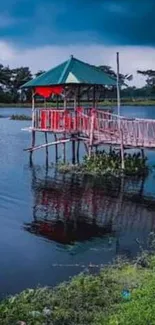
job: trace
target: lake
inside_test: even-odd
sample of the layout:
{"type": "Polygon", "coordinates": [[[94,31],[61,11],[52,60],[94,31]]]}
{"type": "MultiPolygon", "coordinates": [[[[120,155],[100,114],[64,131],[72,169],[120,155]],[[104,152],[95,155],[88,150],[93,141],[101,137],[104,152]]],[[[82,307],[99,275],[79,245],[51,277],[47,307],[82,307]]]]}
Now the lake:
{"type": "MultiPolygon", "coordinates": [[[[34,153],[34,163],[32,167],[29,166],[29,155],[22,150],[30,146],[30,133],[22,130],[22,128],[29,126],[31,121],[11,121],[8,117],[13,114],[32,114],[30,109],[0,108],[0,131],[0,216],[1,220],[0,235],[0,298],[9,294],[13,294],[27,288],[46,285],[53,286],[74,275],[89,268],[94,271],[102,264],[110,263],[118,255],[125,255],[132,259],[139,251],[139,242],[145,249],[147,242],[148,234],[155,229],[155,185],[154,172],[145,179],[136,179],[113,182],[106,182],[100,179],[63,175],[59,174],[52,166],[47,170],[45,166],[45,153],[43,149],[34,153]]],[[[155,118],[155,107],[122,107],[122,115],[133,117],[155,118]]],[[[150,165],[155,165],[155,151],[146,151],[150,165]]],[[[50,147],[50,161],[54,163],[54,148],[50,147]]],[[[41,134],[37,138],[37,144],[45,140],[41,134]]],[[[80,155],[85,154],[82,146],[80,155]]],[[[70,149],[69,144],[67,148],[69,155],[70,149]]]]}

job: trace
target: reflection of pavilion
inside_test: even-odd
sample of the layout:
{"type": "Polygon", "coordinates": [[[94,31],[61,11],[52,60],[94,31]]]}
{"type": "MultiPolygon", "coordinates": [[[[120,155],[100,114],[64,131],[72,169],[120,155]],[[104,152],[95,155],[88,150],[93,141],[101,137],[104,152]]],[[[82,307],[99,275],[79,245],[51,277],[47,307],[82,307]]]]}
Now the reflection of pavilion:
{"type": "Polygon", "coordinates": [[[52,240],[58,242],[62,244],[71,244],[79,241],[81,242],[89,240],[91,238],[97,237],[101,237],[106,234],[111,232],[111,226],[105,227],[100,227],[97,225],[92,223],[88,223],[81,218],[81,221],[79,218],[74,224],[74,220],[68,220],[65,224],[65,222],[61,220],[41,221],[42,220],[32,222],[30,225],[26,225],[26,229],[33,233],[40,235],[47,238],[47,239],[52,240]]]}
{"type": "Polygon", "coordinates": [[[141,232],[146,231],[148,233],[154,229],[155,223],[154,211],[155,207],[155,201],[151,200],[152,209],[148,210],[148,203],[150,207],[150,200],[143,197],[143,190],[144,180],[136,180],[132,184],[128,182],[120,180],[114,183],[108,183],[98,180],[92,181],[92,179],[80,178],[76,175],[69,178],[67,175],[62,175],[58,174],[52,178],[47,177],[39,179],[33,168],[33,178],[32,187],[34,194],[34,203],[33,216],[34,220],[29,224],[25,224],[25,229],[32,233],[42,236],[60,243],[67,244],[86,241],[92,238],[99,238],[108,234],[115,237],[116,232],[118,237],[119,232],[141,232]]]}

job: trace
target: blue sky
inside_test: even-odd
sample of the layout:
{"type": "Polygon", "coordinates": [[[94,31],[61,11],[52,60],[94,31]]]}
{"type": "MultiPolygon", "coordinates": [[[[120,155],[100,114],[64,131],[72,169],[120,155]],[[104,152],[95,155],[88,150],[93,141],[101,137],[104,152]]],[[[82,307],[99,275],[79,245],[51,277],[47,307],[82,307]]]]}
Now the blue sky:
{"type": "MultiPolygon", "coordinates": [[[[139,60],[140,66],[145,64],[144,68],[147,66],[146,55],[150,63],[150,69],[155,62],[154,58],[155,40],[155,0],[55,0],[2,0],[0,8],[0,53],[0,59],[10,65],[19,63],[23,65],[22,59],[34,69],[44,68],[44,63],[46,69],[48,61],[49,67],[62,61],[69,55],[69,50],[82,59],[86,59],[89,62],[100,64],[101,55],[99,51],[105,51],[105,59],[109,61],[104,64],[114,64],[114,59],[108,59],[108,49],[111,57],[115,56],[115,51],[120,49],[123,55],[122,60],[123,71],[125,68],[125,58],[131,54],[132,60],[135,58],[136,62],[139,60]],[[96,61],[94,62],[94,53],[96,53],[96,61]],[[37,52],[37,57],[34,64],[35,54],[37,52]],[[46,61],[42,60],[46,53],[46,61]],[[133,50],[136,55],[133,57],[133,50]]],[[[132,61],[131,66],[127,66],[129,73],[137,69],[132,61]]]]}

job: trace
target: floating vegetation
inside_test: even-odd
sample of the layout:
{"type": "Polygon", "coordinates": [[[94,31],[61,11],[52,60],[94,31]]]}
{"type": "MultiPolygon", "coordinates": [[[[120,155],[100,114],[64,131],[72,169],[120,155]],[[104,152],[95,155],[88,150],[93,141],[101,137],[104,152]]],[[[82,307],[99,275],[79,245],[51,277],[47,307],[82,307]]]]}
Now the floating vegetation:
{"type": "Polygon", "coordinates": [[[92,157],[85,156],[82,163],[76,165],[59,163],[58,167],[61,172],[67,172],[65,173],[71,172],[96,175],[106,175],[119,176],[123,175],[130,176],[140,176],[147,175],[149,171],[149,167],[147,163],[147,157],[143,156],[140,152],[132,154],[124,153],[124,162],[125,166],[122,170],[121,161],[121,156],[120,152],[114,150],[109,153],[104,151],[99,151],[91,156],[92,157]]]}
{"type": "Polygon", "coordinates": [[[19,121],[23,120],[24,121],[31,120],[33,119],[29,116],[23,114],[21,115],[14,115],[14,114],[9,118],[12,120],[21,120],[19,121]]]}

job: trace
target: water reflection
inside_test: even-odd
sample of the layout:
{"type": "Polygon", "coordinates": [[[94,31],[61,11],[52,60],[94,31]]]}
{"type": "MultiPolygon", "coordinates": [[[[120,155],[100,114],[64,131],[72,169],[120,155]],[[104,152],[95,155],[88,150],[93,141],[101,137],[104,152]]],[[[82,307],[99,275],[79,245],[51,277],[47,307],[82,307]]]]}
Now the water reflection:
{"type": "MultiPolygon", "coordinates": [[[[116,253],[119,252],[131,255],[127,244],[120,245],[120,239],[122,234],[141,232],[151,232],[155,227],[155,218],[154,214],[155,206],[155,198],[145,197],[143,192],[144,188],[145,179],[126,179],[104,180],[100,178],[95,179],[86,177],[80,177],[77,175],[70,176],[61,174],[55,171],[52,177],[47,169],[45,174],[33,167],[32,170],[32,189],[34,196],[33,218],[32,222],[24,225],[25,229],[31,233],[38,235],[61,244],[70,245],[88,241],[99,238],[115,238],[116,253]]],[[[98,244],[101,245],[100,239],[98,244]]]]}

